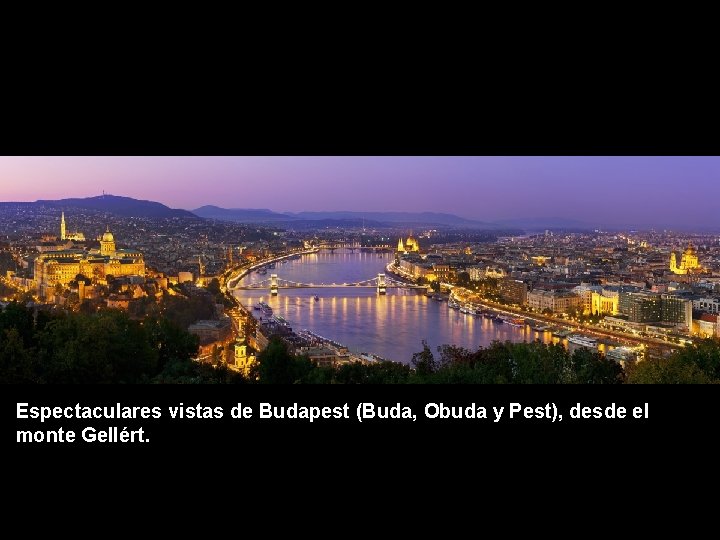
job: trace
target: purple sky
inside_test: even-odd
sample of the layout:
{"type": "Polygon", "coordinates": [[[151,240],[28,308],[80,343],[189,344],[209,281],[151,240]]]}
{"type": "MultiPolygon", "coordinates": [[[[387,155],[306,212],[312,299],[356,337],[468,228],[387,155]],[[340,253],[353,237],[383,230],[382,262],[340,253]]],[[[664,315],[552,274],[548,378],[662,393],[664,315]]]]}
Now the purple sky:
{"type": "Polygon", "coordinates": [[[599,223],[667,226],[679,220],[690,226],[720,226],[720,157],[0,157],[0,201],[26,201],[100,195],[103,189],[112,194],[159,201],[172,207],[190,209],[209,204],[231,208],[267,208],[277,211],[355,210],[360,211],[439,211],[485,221],[531,217],[558,217],[599,223]]]}

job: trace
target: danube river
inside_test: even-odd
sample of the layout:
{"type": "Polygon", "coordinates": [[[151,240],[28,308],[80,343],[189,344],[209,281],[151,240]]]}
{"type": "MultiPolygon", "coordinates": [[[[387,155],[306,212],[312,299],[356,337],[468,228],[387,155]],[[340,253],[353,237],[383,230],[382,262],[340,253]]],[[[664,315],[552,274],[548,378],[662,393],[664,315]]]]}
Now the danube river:
{"type": "MultiPolygon", "coordinates": [[[[335,288],[280,289],[277,297],[271,297],[268,290],[235,290],[235,296],[246,306],[250,308],[262,300],[271,306],[274,313],[287,319],[293,329],[305,329],[348,346],[352,352],[369,352],[390,360],[410,363],[413,353],[423,350],[421,340],[425,339],[435,354],[438,345],[451,344],[474,350],[479,346],[487,346],[494,340],[559,342],[548,332],[536,332],[528,326],[520,327],[496,323],[484,317],[462,314],[457,310],[449,309],[447,302],[440,302],[425,296],[423,291],[387,288],[387,296],[379,296],[374,288],[339,287],[335,288]]],[[[389,253],[353,253],[339,250],[334,253],[324,251],[303,256],[299,259],[279,262],[264,275],[253,271],[240,281],[241,286],[268,279],[273,272],[278,278],[301,283],[334,283],[355,282],[376,277],[395,256],[389,253]]],[[[261,316],[259,311],[251,310],[256,317],[261,316]]]]}

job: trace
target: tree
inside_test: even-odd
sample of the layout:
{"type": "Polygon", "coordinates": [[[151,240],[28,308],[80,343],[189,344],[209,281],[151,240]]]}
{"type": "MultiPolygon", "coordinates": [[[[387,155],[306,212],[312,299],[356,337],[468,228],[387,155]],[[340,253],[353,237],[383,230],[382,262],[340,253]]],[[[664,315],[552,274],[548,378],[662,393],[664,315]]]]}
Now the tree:
{"type": "MultiPolygon", "coordinates": [[[[313,367],[311,362],[306,359],[297,359],[289,353],[287,346],[279,337],[273,336],[268,345],[258,356],[258,363],[256,367],[256,372],[261,383],[266,384],[291,384],[299,381],[311,371],[313,367]]],[[[254,372],[251,376],[253,379],[254,372]]]]}
{"type": "Polygon", "coordinates": [[[213,348],[211,358],[211,362],[213,366],[217,367],[219,366],[223,363],[222,360],[222,349],[216,345],[213,346],[213,348]]]}
{"type": "Polygon", "coordinates": [[[221,293],[220,283],[218,279],[217,278],[213,278],[208,284],[206,288],[213,296],[219,296],[221,293]]]}
{"type": "Polygon", "coordinates": [[[408,382],[410,375],[410,368],[407,364],[403,364],[396,362],[385,361],[368,364],[356,362],[339,366],[335,371],[332,382],[343,384],[400,384],[408,382]]]}
{"type": "Polygon", "coordinates": [[[2,331],[0,338],[0,382],[5,383],[26,383],[35,382],[34,371],[32,363],[33,359],[29,351],[25,347],[19,332],[14,328],[2,331]]]}
{"type": "Polygon", "coordinates": [[[643,384],[682,384],[715,383],[720,381],[720,340],[709,338],[696,343],[691,346],[676,351],[668,358],[647,359],[632,366],[628,370],[628,382],[643,384]]]}
{"type": "Polygon", "coordinates": [[[422,340],[423,350],[413,354],[411,362],[415,368],[417,375],[424,376],[430,375],[436,371],[439,367],[430,348],[425,340],[422,340]]]}
{"type": "Polygon", "coordinates": [[[465,271],[458,273],[457,280],[457,282],[459,286],[464,287],[469,287],[471,282],[469,273],[465,271]]]}
{"type": "Polygon", "coordinates": [[[436,280],[434,280],[430,282],[430,287],[434,292],[438,293],[440,290],[440,282],[436,280]]]}
{"type": "Polygon", "coordinates": [[[651,359],[647,359],[636,364],[628,369],[628,373],[627,382],[631,384],[704,384],[713,382],[702,370],[692,363],[687,363],[674,354],[671,358],[651,359]]]}
{"type": "Polygon", "coordinates": [[[586,384],[616,384],[624,382],[625,378],[625,373],[620,364],[611,359],[607,358],[598,352],[585,348],[580,348],[574,351],[570,359],[570,368],[562,381],[567,383],[586,384]]]}
{"type": "Polygon", "coordinates": [[[25,303],[21,303],[14,301],[6,306],[4,310],[0,313],[0,332],[7,330],[15,330],[22,341],[24,347],[29,347],[33,344],[35,331],[34,324],[33,312],[27,308],[25,303]]]}
{"type": "Polygon", "coordinates": [[[80,281],[82,281],[87,285],[91,285],[92,281],[88,278],[82,274],[77,274],[74,279],[71,283],[74,283],[76,287],[78,285],[80,281]]]}

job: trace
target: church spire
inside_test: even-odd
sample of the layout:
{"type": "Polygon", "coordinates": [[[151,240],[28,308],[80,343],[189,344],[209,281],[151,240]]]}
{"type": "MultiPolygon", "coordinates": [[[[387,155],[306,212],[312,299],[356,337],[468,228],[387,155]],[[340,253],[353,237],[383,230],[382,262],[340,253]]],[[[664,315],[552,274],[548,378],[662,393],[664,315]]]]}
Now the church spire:
{"type": "Polygon", "coordinates": [[[61,239],[61,240],[65,240],[66,238],[66,223],[65,221],[64,210],[61,215],[60,233],[61,239]]]}

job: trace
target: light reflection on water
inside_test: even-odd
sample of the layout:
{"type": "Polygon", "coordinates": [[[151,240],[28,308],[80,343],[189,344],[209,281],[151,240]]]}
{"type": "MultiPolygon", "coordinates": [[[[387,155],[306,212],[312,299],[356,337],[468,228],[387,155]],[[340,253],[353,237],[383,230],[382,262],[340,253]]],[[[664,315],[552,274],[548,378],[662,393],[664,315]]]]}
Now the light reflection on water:
{"type": "MultiPolygon", "coordinates": [[[[423,350],[421,342],[424,338],[435,353],[437,345],[452,344],[474,350],[479,346],[488,346],[493,340],[528,341],[539,339],[547,343],[560,343],[560,339],[552,337],[551,332],[536,332],[528,326],[521,328],[505,324],[498,324],[487,318],[465,314],[449,309],[446,302],[438,302],[420,292],[387,288],[387,296],[378,296],[373,288],[340,288],[280,289],[278,296],[271,297],[268,290],[236,290],[236,297],[249,308],[261,301],[267,302],[276,314],[288,320],[294,329],[304,328],[344,344],[356,352],[371,352],[388,359],[409,363],[413,353],[423,350]],[[319,301],[313,300],[317,293],[319,301]]],[[[264,275],[253,273],[241,280],[243,285],[268,279],[271,273],[277,273],[279,278],[304,283],[330,283],[355,282],[377,276],[393,258],[393,254],[335,252],[322,252],[279,264],[264,275]]],[[[259,316],[260,311],[253,311],[254,315],[259,316]]],[[[571,350],[578,346],[570,344],[571,350]]]]}

